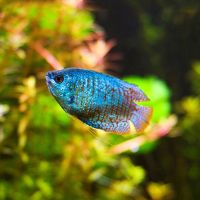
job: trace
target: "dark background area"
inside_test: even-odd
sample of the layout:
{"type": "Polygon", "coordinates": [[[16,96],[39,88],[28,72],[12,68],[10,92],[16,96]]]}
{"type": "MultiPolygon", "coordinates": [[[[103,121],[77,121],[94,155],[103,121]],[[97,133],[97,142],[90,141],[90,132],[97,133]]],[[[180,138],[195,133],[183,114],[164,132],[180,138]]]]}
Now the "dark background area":
{"type": "Polygon", "coordinates": [[[156,75],[166,80],[169,85],[173,90],[172,97],[173,100],[177,100],[184,96],[188,95],[191,91],[191,89],[187,75],[185,75],[189,72],[192,63],[200,58],[199,48],[200,50],[200,25],[200,20],[199,5],[198,1],[137,1],[123,0],[125,1],[105,0],[93,0],[92,2],[98,8],[94,12],[96,22],[105,29],[107,38],[115,38],[117,41],[117,46],[111,51],[123,52],[123,59],[119,63],[121,66],[121,75],[135,74],[140,75],[156,75]],[[144,32],[144,26],[146,25],[152,27],[154,33],[145,33],[148,34],[152,34],[154,41],[149,41],[144,32]],[[148,16],[149,22],[145,22],[143,18],[148,16]]]}

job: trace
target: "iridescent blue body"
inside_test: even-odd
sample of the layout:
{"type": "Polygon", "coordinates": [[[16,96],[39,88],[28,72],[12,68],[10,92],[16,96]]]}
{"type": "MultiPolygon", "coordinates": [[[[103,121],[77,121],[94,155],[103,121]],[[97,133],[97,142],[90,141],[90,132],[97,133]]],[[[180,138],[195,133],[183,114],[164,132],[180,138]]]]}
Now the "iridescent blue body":
{"type": "Polygon", "coordinates": [[[135,85],[130,84],[112,76],[85,69],[73,68],[69,68],[56,71],[51,71],[46,74],[46,79],[49,90],[64,110],[68,113],[76,117],[91,127],[115,133],[124,133],[129,131],[131,122],[133,123],[137,131],[143,131],[146,126],[147,126],[151,116],[152,110],[150,107],[139,106],[134,102],[141,101],[147,101],[148,99],[142,91],[135,85]]]}

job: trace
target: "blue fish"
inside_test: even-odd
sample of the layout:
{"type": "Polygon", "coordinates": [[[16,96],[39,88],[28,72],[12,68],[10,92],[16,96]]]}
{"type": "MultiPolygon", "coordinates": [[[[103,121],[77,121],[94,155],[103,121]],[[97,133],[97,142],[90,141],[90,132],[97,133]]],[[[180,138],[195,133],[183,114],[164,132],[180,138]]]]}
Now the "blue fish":
{"type": "Polygon", "coordinates": [[[46,77],[46,81],[50,92],[65,111],[74,116],[86,124],[94,128],[115,133],[126,133],[130,131],[130,122],[132,122],[137,132],[141,132],[148,126],[152,113],[152,107],[138,106],[135,102],[145,101],[149,100],[147,96],[136,85],[130,84],[112,76],[90,70],[75,68],[68,68],[61,70],[47,72],[46,77]]]}

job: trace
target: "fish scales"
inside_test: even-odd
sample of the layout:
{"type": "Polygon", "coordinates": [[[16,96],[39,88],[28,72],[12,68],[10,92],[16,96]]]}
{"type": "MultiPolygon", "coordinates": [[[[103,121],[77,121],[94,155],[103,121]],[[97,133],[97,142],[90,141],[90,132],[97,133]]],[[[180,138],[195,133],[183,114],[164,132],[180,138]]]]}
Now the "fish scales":
{"type": "Polygon", "coordinates": [[[92,110],[93,106],[93,103],[92,98],[93,100],[94,90],[93,92],[94,88],[93,89],[94,80],[91,78],[93,77],[88,77],[87,79],[87,83],[85,87],[85,93],[87,93],[87,98],[84,100],[87,102],[86,111],[86,112],[89,116],[89,113],[91,113],[93,109],[92,110]]]}
{"type": "MultiPolygon", "coordinates": [[[[111,112],[110,112],[112,107],[111,94],[112,93],[107,92],[109,88],[107,87],[109,86],[106,80],[101,80],[101,84],[102,84],[99,89],[99,96],[103,97],[102,99],[101,97],[101,102],[104,101],[105,103],[103,107],[102,108],[102,112],[99,114],[101,115],[100,118],[100,123],[105,121],[105,122],[109,120],[110,122],[110,118],[112,118],[111,112]],[[109,117],[110,117],[108,120],[108,113],[110,114],[109,117]]],[[[116,94],[115,97],[116,98],[112,100],[114,100],[119,98],[118,94],[116,94]]]]}
{"type": "Polygon", "coordinates": [[[47,72],[46,79],[49,90],[64,110],[70,114],[76,117],[86,124],[95,128],[116,133],[124,133],[130,130],[130,121],[134,124],[136,131],[141,132],[148,125],[152,112],[152,108],[137,105],[136,102],[149,100],[147,96],[136,86],[125,82],[117,78],[90,70],[74,68],[70,68],[62,70],[47,72]]]}
{"type": "Polygon", "coordinates": [[[95,89],[91,86],[93,86],[93,79],[89,78],[87,80],[87,89],[90,89],[91,90],[91,94],[91,95],[89,93],[87,93],[88,97],[87,112],[89,116],[89,112],[90,114],[92,111],[92,106],[93,108],[92,103],[92,97],[90,96],[93,94],[93,91],[92,90],[95,89]]]}

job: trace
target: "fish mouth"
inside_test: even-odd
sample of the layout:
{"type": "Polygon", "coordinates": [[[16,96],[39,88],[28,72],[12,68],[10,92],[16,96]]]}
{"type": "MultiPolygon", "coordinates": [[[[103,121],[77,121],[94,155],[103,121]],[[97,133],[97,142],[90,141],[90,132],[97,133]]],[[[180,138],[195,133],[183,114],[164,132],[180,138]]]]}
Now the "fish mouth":
{"type": "Polygon", "coordinates": [[[52,83],[48,76],[46,76],[46,81],[47,85],[52,85],[52,83]]]}
{"type": "Polygon", "coordinates": [[[47,72],[45,77],[46,79],[47,84],[52,84],[51,80],[53,77],[52,78],[52,73],[48,72],[47,72]]]}
{"type": "Polygon", "coordinates": [[[46,78],[46,82],[49,90],[51,93],[51,89],[53,86],[53,84],[51,80],[52,80],[51,75],[49,72],[47,72],[45,78],[46,78]]]}

